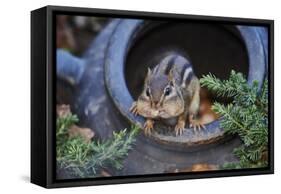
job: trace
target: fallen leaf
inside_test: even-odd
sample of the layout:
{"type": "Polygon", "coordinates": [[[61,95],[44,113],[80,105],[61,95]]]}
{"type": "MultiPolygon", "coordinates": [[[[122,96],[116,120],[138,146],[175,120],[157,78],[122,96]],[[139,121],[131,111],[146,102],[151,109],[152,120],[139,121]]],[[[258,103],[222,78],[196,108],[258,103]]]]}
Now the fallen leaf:
{"type": "Polygon", "coordinates": [[[72,137],[81,136],[86,142],[90,142],[91,140],[94,136],[94,132],[89,128],[80,128],[80,127],[76,125],[72,125],[69,129],[69,136],[72,137]]]}
{"type": "Polygon", "coordinates": [[[201,163],[203,164],[198,163],[200,164],[195,164],[190,167],[183,168],[177,169],[179,168],[175,169],[172,169],[167,172],[171,172],[174,173],[183,172],[197,172],[208,171],[217,170],[220,168],[216,165],[211,164],[207,164],[201,163]]]}
{"type": "Polygon", "coordinates": [[[110,173],[105,170],[101,170],[100,174],[102,174],[100,175],[104,177],[108,177],[112,176],[110,173]]]}
{"type": "Polygon", "coordinates": [[[70,105],[61,104],[63,105],[58,105],[56,106],[57,116],[62,118],[67,116],[71,114],[70,105]]]}
{"type": "Polygon", "coordinates": [[[207,164],[194,164],[193,166],[192,164],[191,171],[195,172],[193,171],[205,171],[218,170],[218,166],[217,165],[207,164]]]}

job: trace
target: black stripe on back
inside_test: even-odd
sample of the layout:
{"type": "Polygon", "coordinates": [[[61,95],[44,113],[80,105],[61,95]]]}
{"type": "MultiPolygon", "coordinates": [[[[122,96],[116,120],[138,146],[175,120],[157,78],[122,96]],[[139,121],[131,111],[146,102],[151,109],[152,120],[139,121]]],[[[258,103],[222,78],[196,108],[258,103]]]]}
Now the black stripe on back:
{"type": "Polygon", "coordinates": [[[194,75],[193,70],[188,76],[185,81],[186,88],[188,86],[192,79],[194,75]]]}
{"type": "Polygon", "coordinates": [[[169,61],[166,68],[164,73],[167,75],[168,75],[174,64],[177,57],[178,56],[173,56],[169,61]]]}

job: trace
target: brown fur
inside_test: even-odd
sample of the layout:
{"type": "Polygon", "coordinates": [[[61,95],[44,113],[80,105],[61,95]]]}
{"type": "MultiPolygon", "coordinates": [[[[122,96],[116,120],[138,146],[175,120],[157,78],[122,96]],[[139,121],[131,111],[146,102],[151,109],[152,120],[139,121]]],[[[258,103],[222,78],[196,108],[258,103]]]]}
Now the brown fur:
{"type": "MultiPolygon", "coordinates": [[[[173,57],[169,56],[164,59],[162,64],[157,65],[153,70],[148,69],[148,72],[146,77],[143,91],[140,95],[137,101],[133,103],[131,110],[134,114],[138,114],[148,119],[144,127],[145,133],[149,135],[153,126],[153,119],[166,119],[174,117],[178,117],[178,121],[175,127],[176,135],[181,135],[185,127],[187,117],[189,114],[189,122],[195,129],[204,127],[194,119],[198,112],[200,100],[200,84],[198,78],[191,71],[192,75],[189,82],[183,79],[184,71],[188,70],[189,71],[191,67],[188,67],[184,64],[188,62],[183,59],[183,57],[179,56],[180,59],[174,61],[181,61],[183,64],[174,64],[168,74],[164,74],[166,68],[172,66],[167,59],[179,57],[177,55],[173,57]],[[168,87],[170,92],[167,96],[165,93],[168,87]],[[188,84],[186,85],[182,85],[182,81],[188,84]]],[[[187,74],[190,72],[185,73],[187,74]]]]}

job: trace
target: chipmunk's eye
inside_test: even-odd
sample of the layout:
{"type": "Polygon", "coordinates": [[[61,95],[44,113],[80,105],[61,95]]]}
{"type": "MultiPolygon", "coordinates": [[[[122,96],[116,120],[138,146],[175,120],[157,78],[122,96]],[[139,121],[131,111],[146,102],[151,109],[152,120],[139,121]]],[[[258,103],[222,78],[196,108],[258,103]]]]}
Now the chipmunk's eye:
{"type": "Polygon", "coordinates": [[[146,90],[146,94],[149,98],[150,94],[150,91],[148,87],[146,90]]]}
{"type": "Polygon", "coordinates": [[[166,87],[164,91],[164,95],[166,96],[170,95],[171,91],[171,88],[170,87],[166,87]]]}

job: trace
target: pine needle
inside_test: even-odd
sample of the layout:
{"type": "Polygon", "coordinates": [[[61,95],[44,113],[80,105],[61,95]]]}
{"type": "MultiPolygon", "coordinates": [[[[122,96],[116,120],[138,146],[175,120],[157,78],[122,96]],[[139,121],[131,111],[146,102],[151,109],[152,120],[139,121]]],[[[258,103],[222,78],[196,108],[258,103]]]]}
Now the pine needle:
{"type": "Polygon", "coordinates": [[[211,109],[219,115],[222,116],[221,127],[224,128],[225,132],[229,134],[238,134],[244,144],[235,149],[234,153],[239,159],[239,163],[226,163],[222,168],[230,169],[237,168],[253,168],[264,167],[268,165],[267,157],[268,147],[268,82],[266,78],[260,90],[259,90],[257,81],[255,81],[249,85],[243,75],[232,70],[228,80],[220,80],[212,74],[209,74],[201,78],[200,83],[218,96],[234,99],[233,101],[227,105],[222,104],[218,102],[215,102],[211,109]]]}
{"type": "Polygon", "coordinates": [[[114,168],[118,170],[122,169],[123,165],[122,161],[128,154],[136,140],[136,136],[139,130],[138,126],[132,126],[130,130],[125,129],[118,132],[113,132],[113,137],[108,139],[104,141],[97,141],[87,142],[81,137],[69,137],[68,132],[69,127],[79,121],[76,115],[70,114],[62,118],[61,117],[57,118],[56,142],[57,160],[57,170],[63,170],[72,177],[77,178],[94,177],[98,176],[102,168],[114,168]]]}

